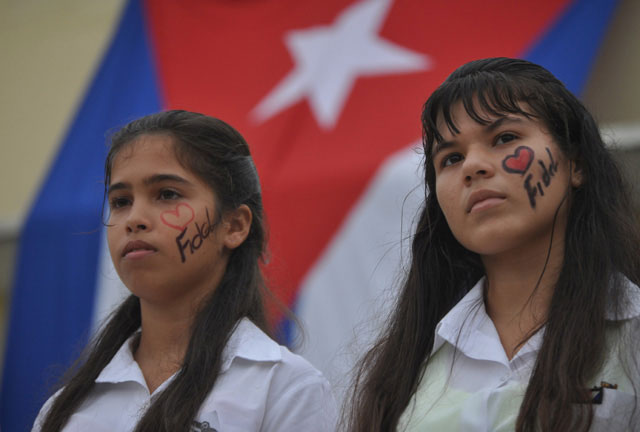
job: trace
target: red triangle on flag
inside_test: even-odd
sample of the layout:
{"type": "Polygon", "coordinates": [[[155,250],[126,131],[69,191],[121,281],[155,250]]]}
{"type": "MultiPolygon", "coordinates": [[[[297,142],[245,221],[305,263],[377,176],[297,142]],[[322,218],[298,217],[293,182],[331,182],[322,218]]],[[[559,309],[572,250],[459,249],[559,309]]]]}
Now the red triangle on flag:
{"type": "Polygon", "coordinates": [[[566,0],[530,1],[488,1],[462,0],[455,2],[409,0],[394,2],[387,0],[330,1],[264,0],[192,0],[188,1],[148,0],[150,27],[166,107],[204,112],[229,122],[245,136],[251,147],[261,177],[270,232],[271,262],[268,275],[280,297],[289,304],[295,297],[297,286],[325,247],[384,159],[420,137],[420,110],[429,93],[458,65],[476,58],[495,56],[518,56],[536,41],[570,2],[566,0]],[[262,108],[271,95],[269,109],[262,108]]]}

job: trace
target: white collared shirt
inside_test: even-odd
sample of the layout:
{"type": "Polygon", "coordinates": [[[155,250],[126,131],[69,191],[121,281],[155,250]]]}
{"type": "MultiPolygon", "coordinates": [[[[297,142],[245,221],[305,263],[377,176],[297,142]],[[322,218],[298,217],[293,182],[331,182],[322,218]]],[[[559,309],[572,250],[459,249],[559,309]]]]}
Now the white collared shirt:
{"type": "MultiPolygon", "coordinates": [[[[199,432],[248,432],[252,431],[271,432],[293,432],[308,431],[327,432],[335,430],[337,411],[331,390],[326,379],[305,360],[272,340],[249,320],[245,318],[239,322],[224,350],[221,371],[214,387],[201,406],[191,430],[199,432]]],[[[170,378],[150,394],[141,370],[134,359],[130,346],[133,335],[122,346],[98,377],[94,387],[79,409],[73,414],[63,429],[64,432],[119,432],[132,431],[141,417],[154,399],[166,388],[174,377],[170,378]]],[[[38,432],[55,394],[42,408],[31,432],[38,432]]]]}
{"type": "MultiPolygon", "coordinates": [[[[507,357],[494,324],[486,312],[483,299],[483,278],[467,294],[437,325],[431,359],[417,390],[400,419],[398,431],[497,432],[514,431],[517,417],[543,337],[543,330],[536,333],[525,343],[510,361],[507,357]]],[[[599,376],[594,379],[593,385],[600,385],[601,380],[618,386],[618,390],[605,389],[602,405],[595,405],[592,430],[629,431],[629,412],[635,406],[640,410],[630,380],[623,371],[618,356],[607,358],[599,376]]],[[[625,311],[617,316],[608,315],[607,320],[624,321],[626,330],[636,332],[636,341],[640,336],[640,290],[629,282],[629,304],[625,311]]],[[[607,332],[609,344],[619,338],[612,332],[607,332]]],[[[640,383],[635,377],[635,384],[640,383]]]]}

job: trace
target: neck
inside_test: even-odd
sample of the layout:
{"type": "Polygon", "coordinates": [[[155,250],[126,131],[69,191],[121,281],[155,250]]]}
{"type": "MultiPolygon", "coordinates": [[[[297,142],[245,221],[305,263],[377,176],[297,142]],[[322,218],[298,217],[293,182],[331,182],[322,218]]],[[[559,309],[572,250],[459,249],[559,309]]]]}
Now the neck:
{"type": "Polygon", "coordinates": [[[508,358],[513,357],[523,342],[545,322],[550,303],[563,262],[564,246],[563,239],[555,234],[551,249],[549,249],[551,238],[547,236],[528,244],[525,251],[511,251],[507,254],[496,256],[483,256],[482,260],[486,271],[485,300],[485,307],[499,334],[508,358]]]}
{"type": "Polygon", "coordinates": [[[179,311],[173,310],[168,311],[145,302],[141,300],[141,312],[142,332],[140,342],[137,353],[142,351],[152,353],[159,355],[169,355],[181,360],[186,349],[190,336],[190,331],[194,316],[194,312],[179,311]]]}
{"type": "Polygon", "coordinates": [[[143,373],[150,393],[181,368],[191,335],[191,328],[195,314],[194,305],[187,305],[178,308],[174,305],[169,307],[151,304],[141,299],[141,322],[142,330],[139,344],[135,353],[134,357],[143,373]]]}

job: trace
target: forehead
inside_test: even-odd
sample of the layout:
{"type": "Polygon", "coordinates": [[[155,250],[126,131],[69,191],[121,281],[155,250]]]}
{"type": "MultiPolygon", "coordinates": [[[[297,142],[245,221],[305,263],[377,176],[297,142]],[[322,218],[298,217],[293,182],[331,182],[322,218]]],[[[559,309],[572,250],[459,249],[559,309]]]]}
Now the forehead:
{"type": "Polygon", "coordinates": [[[464,133],[470,129],[490,132],[501,124],[518,123],[523,125],[540,127],[546,130],[544,126],[526,103],[517,103],[514,110],[506,111],[501,111],[493,107],[486,107],[479,103],[475,98],[473,102],[467,105],[461,101],[454,102],[448,110],[440,109],[436,116],[435,125],[437,132],[435,135],[433,145],[438,145],[438,141],[447,141],[455,138],[457,134],[464,133]]]}
{"type": "Polygon", "coordinates": [[[171,136],[158,134],[147,134],[138,137],[123,146],[114,157],[111,168],[111,177],[114,178],[120,173],[133,170],[138,171],[153,169],[160,171],[168,169],[176,169],[184,172],[184,168],[180,163],[176,156],[174,141],[171,136]]]}
{"type": "Polygon", "coordinates": [[[124,185],[127,189],[139,184],[148,185],[159,184],[163,181],[175,181],[180,178],[179,183],[193,191],[200,191],[207,195],[212,194],[216,197],[215,189],[203,179],[182,163],[176,152],[175,138],[169,135],[155,134],[149,134],[140,136],[123,146],[114,157],[111,170],[109,189],[114,188],[118,189],[124,185]]]}
{"type": "Polygon", "coordinates": [[[458,101],[452,104],[450,108],[446,111],[442,109],[439,110],[436,117],[436,126],[439,133],[443,135],[448,134],[456,135],[460,132],[461,127],[475,124],[483,126],[491,123],[509,114],[486,110],[475,99],[472,106],[466,106],[462,101],[458,101]]]}

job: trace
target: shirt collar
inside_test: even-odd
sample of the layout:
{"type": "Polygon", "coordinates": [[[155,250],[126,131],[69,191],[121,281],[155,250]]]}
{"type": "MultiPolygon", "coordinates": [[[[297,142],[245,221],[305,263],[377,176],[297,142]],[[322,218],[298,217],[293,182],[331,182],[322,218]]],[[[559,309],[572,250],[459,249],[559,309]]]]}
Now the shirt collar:
{"type": "MultiPolygon", "coordinates": [[[[483,295],[485,277],[482,277],[471,289],[445,316],[436,326],[434,343],[432,354],[436,352],[444,343],[448,342],[464,352],[471,350],[484,352],[493,350],[494,341],[498,340],[496,331],[485,310],[483,295]],[[491,338],[486,340],[485,336],[491,338]]],[[[625,277],[624,281],[626,289],[626,301],[620,310],[615,311],[613,305],[608,305],[605,318],[610,321],[620,321],[640,317],[640,288],[625,277]]],[[[544,332],[540,331],[531,337],[519,352],[523,353],[530,350],[528,345],[540,342],[544,332]]]]}
{"type": "Polygon", "coordinates": [[[136,382],[146,387],[146,382],[140,369],[133,356],[131,346],[135,338],[139,336],[140,330],[138,330],[125,341],[111,360],[100,373],[96,379],[96,383],[107,383],[136,382]]]}
{"type": "Polygon", "coordinates": [[[445,315],[445,317],[436,325],[436,332],[432,354],[436,352],[446,341],[470,357],[505,361],[500,355],[504,356],[504,352],[492,321],[486,313],[483,298],[484,277],[445,315]],[[497,356],[501,358],[493,358],[497,356]]]}
{"type": "Polygon", "coordinates": [[[606,315],[606,319],[612,321],[621,321],[635,318],[640,316],[640,288],[627,278],[623,276],[623,282],[625,285],[625,300],[621,308],[616,311],[614,305],[608,304],[606,315]]]}
{"type": "Polygon", "coordinates": [[[239,321],[230,337],[223,353],[223,359],[221,367],[221,374],[229,369],[233,361],[236,357],[259,362],[277,362],[282,360],[282,354],[280,346],[260,329],[248,318],[244,318],[239,321]]]}
{"type": "Polygon", "coordinates": [[[453,338],[458,333],[464,322],[466,316],[468,316],[469,309],[478,305],[483,301],[482,290],[484,280],[484,276],[480,281],[478,281],[470,291],[444,316],[436,326],[434,344],[431,355],[434,353],[447,341],[455,346],[457,342],[453,338]]]}
{"type": "MultiPolygon", "coordinates": [[[[237,357],[259,362],[266,361],[278,362],[283,358],[279,345],[268,336],[247,318],[239,320],[231,335],[222,355],[222,362],[220,374],[229,369],[233,361],[237,357]]],[[[132,343],[141,330],[139,330],[125,341],[112,359],[96,378],[96,383],[109,383],[136,382],[146,387],[146,382],[142,373],[133,356],[131,348],[132,343]]]]}

